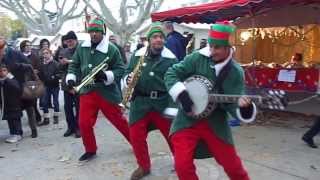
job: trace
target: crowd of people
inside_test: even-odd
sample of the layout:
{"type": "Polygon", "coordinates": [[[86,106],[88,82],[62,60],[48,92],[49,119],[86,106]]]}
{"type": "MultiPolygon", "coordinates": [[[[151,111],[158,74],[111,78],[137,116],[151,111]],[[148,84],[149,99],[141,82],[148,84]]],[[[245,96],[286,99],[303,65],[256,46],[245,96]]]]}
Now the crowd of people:
{"type": "MultiPolygon", "coordinates": [[[[91,38],[80,43],[72,30],[62,37],[62,45],[53,53],[50,49],[50,42],[45,39],[41,40],[39,50],[31,49],[31,42],[23,41],[20,46],[20,52],[7,47],[5,39],[0,38],[0,83],[1,91],[2,119],[7,120],[10,136],[5,142],[12,143],[21,141],[23,133],[21,122],[22,111],[26,110],[33,138],[38,137],[37,126],[46,126],[51,123],[58,124],[60,119],[59,90],[63,90],[65,119],[67,123],[67,129],[63,136],[67,137],[73,135],[77,138],[81,137],[84,147],[84,153],[80,156],[79,161],[87,161],[95,157],[98,149],[94,132],[94,127],[100,109],[106,118],[125,138],[132,147],[137,161],[137,167],[131,175],[131,180],[139,180],[150,173],[151,163],[146,139],[149,131],[153,129],[159,129],[168,144],[175,161],[174,166],[180,180],[197,180],[196,168],[193,162],[194,158],[203,158],[214,157],[232,180],[249,180],[249,176],[243,165],[235,149],[230,128],[228,124],[227,113],[239,119],[245,120],[254,119],[256,115],[256,105],[247,97],[242,95],[237,103],[223,103],[218,105],[208,117],[200,118],[193,116],[195,103],[188,92],[183,80],[193,75],[201,75],[211,81],[217,82],[215,87],[219,93],[244,95],[244,84],[243,69],[234,59],[234,50],[229,41],[230,34],[234,32],[234,26],[228,22],[222,22],[212,25],[207,39],[201,40],[201,46],[198,50],[187,51],[192,48],[193,36],[185,37],[174,30],[172,23],[168,22],[163,24],[156,22],[152,24],[145,38],[139,42],[135,51],[131,54],[129,42],[121,47],[114,35],[107,38],[103,20],[96,18],[89,22],[87,29],[91,38]],[[45,87],[44,94],[38,98],[30,99],[21,98],[24,84],[30,74],[38,80],[42,81],[45,87]],[[125,116],[121,105],[124,92],[129,88],[135,88],[130,99],[129,117],[125,116]],[[174,118],[164,115],[166,108],[171,106],[178,107],[178,113],[174,118]],[[81,87],[77,86],[87,78],[93,78],[90,82],[81,87]],[[108,67],[95,72],[97,66],[108,67]],[[50,107],[54,110],[52,118],[49,112],[50,107]],[[39,106],[43,112],[39,113],[39,106]]],[[[314,128],[302,138],[308,143],[315,146],[312,137],[318,129],[314,128]]]]}

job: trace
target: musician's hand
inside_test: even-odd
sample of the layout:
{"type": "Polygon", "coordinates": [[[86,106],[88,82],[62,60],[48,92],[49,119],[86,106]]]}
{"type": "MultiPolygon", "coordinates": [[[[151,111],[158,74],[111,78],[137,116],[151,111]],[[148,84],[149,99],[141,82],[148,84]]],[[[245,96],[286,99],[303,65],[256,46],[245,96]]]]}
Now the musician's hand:
{"type": "Polygon", "coordinates": [[[107,81],[107,77],[105,73],[103,71],[99,71],[95,76],[96,77],[94,77],[96,82],[100,82],[107,81]]]}
{"type": "Polygon", "coordinates": [[[69,90],[73,90],[74,86],[75,88],[76,82],[73,80],[68,80],[67,83],[67,87],[69,90]]]}
{"type": "Polygon", "coordinates": [[[180,102],[184,111],[188,114],[192,114],[193,106],[194,104],[187,91],[184,91],[180,93],[178,97],[178,99],[180,102]]]}
{"type": "Polygon", "coordinates": [[[238,102],[238,106],[241,108],[249,107],[252,103],[250,99],[251,98],[245,97],[247,96],[243,96],[239,98],[238,102]]]}
{"type": "Polygon", "coordinates": [[[131,83],[132,82],[133,72],[132,72],[129,74],[128,75],[126,79],[126,81],[127,85],[131,83]]]}
{"type": "Polygon", "coordinates": [[[65,65],[70,63],[70,59],[69,61],[68,59],[63,57],[59,57],[59,62],[64,65],[65,65]]]}

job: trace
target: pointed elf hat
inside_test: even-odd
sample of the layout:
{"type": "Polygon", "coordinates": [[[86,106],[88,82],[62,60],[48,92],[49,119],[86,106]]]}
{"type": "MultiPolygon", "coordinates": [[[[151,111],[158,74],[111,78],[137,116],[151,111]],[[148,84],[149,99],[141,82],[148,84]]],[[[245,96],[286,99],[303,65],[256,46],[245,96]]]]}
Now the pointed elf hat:
{"type": "Polygon", "coordinates": [[[155,33],[162,33],[162,34],[165,38],[165,35],[162,27],[162,23],[158,21],[156,22],[154,22],[152,23],[150,28],[147,34],[147,39],[149,40],[151,36],[155,33]]]}
{"type": "Polygon", "coordinates": [[[224,21],[222,22],[217,22],[211,26],[210,30],[209,31],[208,43],[222,46],[230,46],[229,39],[230,35],[235,31],[235,26],[228,21],[224,21]]]}
{"type": "Polygon", "coordinates": [[[88,32],[93,31],[105,32],[104,31],[104,21],[101,19],[97,17],[98,18],[95,18],[91,20],[90,21],[88,25],[88,32]]]}

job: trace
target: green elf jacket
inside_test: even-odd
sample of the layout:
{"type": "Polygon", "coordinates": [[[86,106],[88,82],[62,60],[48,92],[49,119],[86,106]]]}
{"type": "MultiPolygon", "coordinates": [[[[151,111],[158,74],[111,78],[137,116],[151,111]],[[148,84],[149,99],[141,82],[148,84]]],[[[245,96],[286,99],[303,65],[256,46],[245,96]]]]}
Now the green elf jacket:
{"type": "MultiPolygon", "coordinates": [[[[170,94],[175,102],[176,101],[180,93],[186,89],[183,83],[184,80],[193,75],[201,75],[212,81],[214,83],[217,78],[217,76],[225,65],[231,60],[231,67],[222,85],[222,88],[225,94],[234,94],[241,95],[245,93],[244,84],[244,74],[243,70],[238,63],[235,62],[232,58],[232,50],[228,58],[228,59],[216,65],[210,56],[210,52],[208,46],[187,56],[184,60],[170,68],[165,75],[165,82],[170,94]]],[[[228,122],[228,115],[244,120],[249,120],[243,118],[237,105],[238,104],[221,104],[205,119],[207,119],[212,130],[216,135],[229,144],[233,144],[232,134],[228,122]]],[[[179,109],[177,116],[172,123],[170,133],[171,135],[180,130],[191,127],[200,120],[186,115],[182,109],[179,109]]],[[[195,158],[207,158],[212,156],[209,154],[203,143],[199,143],[195,153],[195,158]]],[[[254,106],[251,118],[255,118],[256,114],[256,107],[253,103],[254,106]]]]}
{"type": "MultiPolygon", "coordinates": [[[[153,91],[163,92],[159,98],[154,99],[149,96],[140,96],[138,94],[130,104],[129,125],[131,125],[136,122],[140,119],[144,117],[148,112],[152,111],[163,112],[170,104],[174,104],[170,96],[167,91],[164,81],[164,76],[169,67],[178,62],[175,56],[169,49],[165,48],[162,51],[160,56],[156,58],[151,58],[150,56],[146,56],[144,60],[145,63],[143,65],[141,74],[137,83],[135,87],[135,92],[137,91],[140,93],[148,95],[153,91]]],[[[147,49],[145,46],[144,48],[139,49],[131,59],[128,67],[125,73],[127,75],[132,72],[135,67],[139,61],[141,56],[145,56],[147,49]]],[[[123,79],[125,80],[127,76],[123,79]]]]}
{"type": "Polygon", "coordinates": [[[111,102],[116,104],[120,103],[122,99],[120,89],[117,82],[120,82],[121,78],[123,75],[125,68],[119,52],[117,48],[111,43],[109,43],[108,38],[104,36],[103,40],[97,45],[95,49],[91,49],[91,41],[89,40],[83,42],[76,50],[72,58],[72,62],[68,68],[68,73],[66,77],[66,83],[69,80],[80,81],[86,76],[91,73],[92,69],[98,65],[106,59],[108,59],[108,68],[103,71],[107,77],[107,81],[94,83],[88,85],[80,89],[80,95],[93,91],[97,91],[101,95],[107,100],[111,102]]]}

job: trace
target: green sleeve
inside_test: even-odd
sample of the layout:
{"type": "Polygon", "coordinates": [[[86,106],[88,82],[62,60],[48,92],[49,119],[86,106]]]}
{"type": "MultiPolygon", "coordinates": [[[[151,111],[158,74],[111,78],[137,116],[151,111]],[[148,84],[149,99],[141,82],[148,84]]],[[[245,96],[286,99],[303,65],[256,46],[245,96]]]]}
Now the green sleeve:
{"type": "Polygon", "coordinates": [[[81,75],[80,68],[80,48],[81,48],[79,45],[75,52],[73,56],[72,57],[72,62],[69,64],[68,69],[68,74],[74,74],[77,78],[78,81],[81,75]]]}
{"type": "Polygon", "coordinates": [[[190,55],[185,57],[185,59],[169,68],[165,75],[165,83],[168,90],[169,90],[178,82],[184,81],[187,78],[194,74],[196,70],[195,61],[196,57],[195,59],[196,54],[192,54],[190,55]]]}

